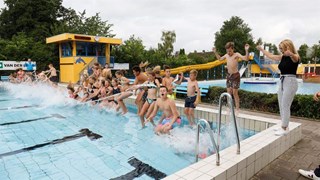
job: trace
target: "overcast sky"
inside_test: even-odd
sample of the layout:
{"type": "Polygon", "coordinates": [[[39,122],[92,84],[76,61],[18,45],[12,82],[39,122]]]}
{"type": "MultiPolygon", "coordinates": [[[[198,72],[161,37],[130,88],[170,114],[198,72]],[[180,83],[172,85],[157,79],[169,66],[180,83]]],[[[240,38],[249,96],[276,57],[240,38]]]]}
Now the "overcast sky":
{"type": "MultiPolygon", "coordinates": [[[[317,43],[320,39],[320,0],[253,0],[190,0],[89,0],[64,0],[63,5],[79,11],[86,9],[87,14],[91,16],[99,11],[103,20],[107,20],[114,25],[112,29],[117,38],[127,39],[133,34],[137,37],[141,38],[146,48],[153,47],[157,47],[161,37],[161,31],[166,30],[174,30],[176,33],[175,51],[185,47],[187,52],[195,50],[200,51],[204,50],[209,51],[213,45],[215,32],[219,31],[224,21],[229,20],[231,16],[239,16],[247,23],[252,30],[252,35],[256,41],[260,36],[264,41],[273,43],[278,45],[281,40],[287,38],[291,38],[297,47],[306,42],[309,46],[317,43]]],[[[3,7],[3,2],[2,0],[0,6],[3,7]]]]}

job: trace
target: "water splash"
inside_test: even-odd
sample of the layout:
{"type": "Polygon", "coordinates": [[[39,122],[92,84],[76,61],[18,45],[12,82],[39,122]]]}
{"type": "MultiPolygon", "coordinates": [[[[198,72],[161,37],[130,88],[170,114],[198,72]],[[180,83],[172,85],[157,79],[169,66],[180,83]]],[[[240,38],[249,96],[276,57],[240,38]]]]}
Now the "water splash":
{"type": "MultiPolygon", "coordinates": [[[[161,142],[167,146],[173,148],[176,152],[178,154],[193,154],[195,153],[196,141],[196,129],[191,128],[187,126],[182,127],[184,128],[177,128],[173,129],[170,133],[170,135],[161,135],[154,138],[158,138],[157,142],[161,142]]],[[[207,153],[208,149],[212,149],[212,144],[208,133],[200,133],[199,148],[199,152],[202,153],[207,153]]]]}
{"type": "MultiPolygon", "coordinates": [[[[171,131],[170,135],[163,135],[155,137],[157,141],[173,149],[174,149],[175,153],[180,154],[188,154],[193,156],[195,152],[196,144],[196,135],[197,131],[196,128],[190,128],[190,126],[185,126],[181,128],[176,128],[171,131]]],[[[227,117],[227,123],[222,125],[221,129],[220,146],[220,151],[226,147],[236,144],[236,137],[234,128],[233,123],[232,124],[227,117]]],[[[215,151],[208,132],[202,130],[200,131],[199,146],[199,154],[204,154],[207,156],[211,154],[215,151]]],[[[215,141],[217,144],[217,131],[216,127],[213,127],[214,130],[212,130],[215,141]]],[[[242,130],[238,127],[239,135],[240,140],[243,139],[243,134],[242,130]]]]}
{"type": "Polygon", "coordinates": [[[33,84],[15,84],[4,82],[0,84],[0,86],[3,88],[14,98],[20,99],[27,100],[31,103],[29,104],[35,104],[43,106],[59,106],[67,104],[67,103],[72,104],[71,99],[67,98],[67,90],[64,88],[53,88],[53,87],[46,84],[39,84],[41,83],[33,84]]]}

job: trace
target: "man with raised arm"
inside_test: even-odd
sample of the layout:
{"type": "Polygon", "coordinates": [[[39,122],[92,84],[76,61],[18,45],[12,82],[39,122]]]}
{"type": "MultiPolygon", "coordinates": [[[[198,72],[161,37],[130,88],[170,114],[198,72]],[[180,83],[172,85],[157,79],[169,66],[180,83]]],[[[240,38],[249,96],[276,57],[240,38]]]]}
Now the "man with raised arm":
{"type": "Polygon", "coordinates": [[[227,87],[227,90],[229,94],[234,96],[236,109],[236,114],[240,113],[239,112],[240,105],[239,101],[238,89],[240,86],[240,74],[238,71],[238,60],[241,59],[247,61],[249,53],[248,54],[249,44],[245,44],[245,49],[246,55],[244,56],[237,52],[234,52],[234,43],[232,42],[228,42],[225,46],[226,52],[227,52],[224,56],[220,57],[221,56],[217,53],[215,48],[213,48],[213,51],[218,60],[227,60],[227,79],[226,83],[227,87]]]}

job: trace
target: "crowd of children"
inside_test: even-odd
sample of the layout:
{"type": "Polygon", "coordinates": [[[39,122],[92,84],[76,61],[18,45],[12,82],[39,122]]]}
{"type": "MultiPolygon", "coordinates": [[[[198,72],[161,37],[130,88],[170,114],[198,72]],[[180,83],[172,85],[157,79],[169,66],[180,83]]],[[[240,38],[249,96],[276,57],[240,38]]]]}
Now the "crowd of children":
{"type": "Polygon", "coordinates": [[[100,64],[96,63],[92,66],[93,73],[89,76],[86,71],[81,78],[80,85],[76,87],[76,85],[71,83],[67,86],[69,97],[84,103],[89,103],[97,105],[101,108],[112,108],[123,115],[129,112],[123,100],[134,94],[136,97],[137,113],[140,118],[142,129],[149,121],[155,128],[156,133],[168,133],[170,129],[178,125],[181,121],[180,116],[175,105],[175,101],[172,99],[173,89],[184,80],[188,80],[187,96],[185,106],[186,107],[185,112],[189,121],[190,125],[194,125],[194,109],[200,101],[200,96],[196,96],[196,92],[200,92],[196,78],[197,76],[197,70],[190,70],[190,78],[185,78],[182,73],[175,79],[171,77],[170,67],[164,65],[165,73],[166,73],[165,77],[160,77],[160,66],[150,67],[145,67],[146,63],[141,63],[140,66],[133,66],[132,71],[135,78],[132,84],[130,84],[130,80],[124,76],[125,72],[121,70],[115,72],[113,77],[111,70],[108,66],[102,67],[100,64]],[[159,109],[164,112],[157,126],[153,120],[153,119],[159,109]]]}
{"type": "Polygon", "coordinates": [[[54,86],[58,84],[59,80],[57,74],[57,70],[54,68],[52,64],[48,64],[49,70],[38,73],[35,71],[29,71],[31,70],[24,71],[23,68],[19,68],[14,72],[10,74],[8,78],[9,82],[14,83],[27,83],[36,82],[49,83],[54,86]]]}

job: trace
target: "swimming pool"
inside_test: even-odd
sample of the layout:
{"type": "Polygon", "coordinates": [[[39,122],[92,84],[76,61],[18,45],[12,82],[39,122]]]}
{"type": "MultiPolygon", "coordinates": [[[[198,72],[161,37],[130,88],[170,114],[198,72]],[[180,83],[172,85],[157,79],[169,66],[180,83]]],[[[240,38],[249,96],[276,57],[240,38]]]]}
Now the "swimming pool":
{"type": "MultiPolygon", "coordinates": [[[[273,93],[277,93],[278,88],[278,84],[246,84],[243,82],[247,79],[246,78],[242,78],[241,80],[240,89],[253,92],[273,93]]],[[[299,80],[298,81],[298,89],[297,94],[307,94],[311,95],[319,91],[320,91],[320,83],[316,84],[317,83],[305,83],[299,80]]],[[[199,84],[206,86],[213,86],[226,87],[226,80],[215,80],[213,81],[200,81],[199,84]]],[[[276,82],[279,82],[279,79],[275,79],[276,82]]]]}
{"type": "MultiPolygon", "coordinates": [[[[20,85],[10,88],[10,93],[0,88],[0,179],[105,179],[127,177],[135,173],[140,173],[139,179],[154,179],[155,176],[163,174],[169,175],[194,163],[195,130],[185,127],[173,129],[171,136],[155,136],[150,125],[144,129],[140,129],[140,122],[135,112],[134,106],[130,106],[130,113],[124,116],[117,115],[114,111],[104,111],[94,107],[81,106],[66,102],[63,94],[46,86],[34,87],[20,85]],[[89,136],[78,131],[85,128],[103,137],[94,140],[89,136]],[[144,166],[137,168],[137,164],[144,166]]],[[[201,139],[202,152],[206,152],[211,145],[208,137],[205,133],[201,139]]],[[[251,130],[240,130],[243,139],[256,133],[251,130]]],[[[233,140],[223,140],[225,148],[233,140]]]]}

